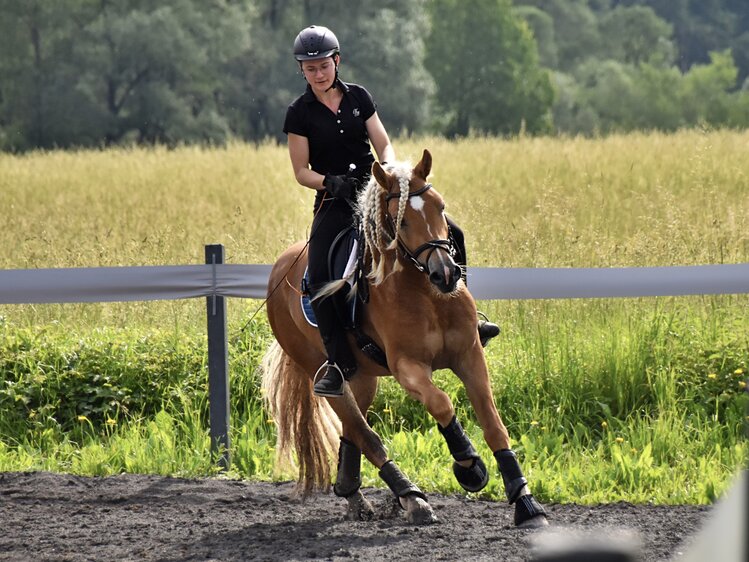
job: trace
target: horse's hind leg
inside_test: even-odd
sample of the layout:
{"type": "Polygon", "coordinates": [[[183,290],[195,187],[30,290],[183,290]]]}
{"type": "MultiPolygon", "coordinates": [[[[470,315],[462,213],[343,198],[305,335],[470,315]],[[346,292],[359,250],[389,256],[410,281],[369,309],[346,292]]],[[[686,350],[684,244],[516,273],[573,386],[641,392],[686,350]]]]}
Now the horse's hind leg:
{"type": "Polygon", "coordinates": [[[379,469],[379,474],[397,498],[401,507],[405,510],[408,521],[415,524],[435,523],[437,519],[421,490],[409,480],[398,468],[392,460],[388,460],[386,451],[379,436],[369,427],[363,414],[371,403],[376,387],[376,380],[373,387],[368,387],[365,379],[355,382],[361,375],[352,379],[352,384],[346,386],[344,397],[328,400],[343,424],[343,427],[342,454],[339,461],[339,472],[334,490],[349,491],[349,512],[347,516],[360,518],[362,514],[367,514],[371,507],[359,490],[360,480],[356,474],[361,451],[369,461],[379,469]],[[357,404],[359,386],[363,395],[357,404]],[[358,391],[355,399],[351,388],[358,391]],[[369,391],[373,395],[367,398],[369,391]]]}
{"type": "Polygon", "coordinates": [[[463,382],[484,434],[484,438],[491,449],[498,464],[509,503],[515,505],[515,522],[516,526],[535,527],[548,525],[544,509],[531,494],[517,458],[510,446],[509,434],[500,417],[495,405],[489,377],[483,353],[479,350],[463,360],[460,367],[453,370],[463,382]]]}
{"type": "MultiPolygon", "coordinates": [[[[344,422],[340,440],[336,481],[333,488],[335,494],[346,499],[348,503],[346,520],[370,520],[374,518],[374,510],[371,504],[361,492],[361,463],[362,451],[352,440],[352,430],[344,422]]],[[[377,378],[359,375],[350,382],[360,412],[365,415],[374,398],[377,386],[377,378]]]]}

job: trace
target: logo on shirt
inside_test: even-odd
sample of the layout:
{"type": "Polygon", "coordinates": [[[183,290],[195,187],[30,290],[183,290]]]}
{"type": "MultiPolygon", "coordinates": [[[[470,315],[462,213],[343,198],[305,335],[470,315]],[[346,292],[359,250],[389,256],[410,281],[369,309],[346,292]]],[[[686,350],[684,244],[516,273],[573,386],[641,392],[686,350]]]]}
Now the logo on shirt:
{"type": "Polygon", "coordinates": [[[360,111],[359,108],[354,108],[353,111],[353,115],[354,117],[358,117],[360,115],[360,111]]]}

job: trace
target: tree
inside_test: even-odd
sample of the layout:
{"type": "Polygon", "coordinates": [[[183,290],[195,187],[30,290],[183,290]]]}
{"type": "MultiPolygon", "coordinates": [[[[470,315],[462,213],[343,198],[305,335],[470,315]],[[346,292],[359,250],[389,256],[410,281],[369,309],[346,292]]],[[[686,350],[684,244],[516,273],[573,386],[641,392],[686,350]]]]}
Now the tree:
{"type": "Polygon", "coordinates": [[[5,131],[0,141],[0,148],[20,149],[55,146],[80,132],[81,128],[75,118],[74,106],[79,97],[73,88],[75,77],[68,60],[72,45],[72,24],[66,17],[67,9],[79,8],[86,3],[71,1],[52,3],[35,0],[0,0],[0,114],[0,127],[5,131]]]}
{"type": "Polygon", "coordinates": [[[596,57],[603,47],[603,41],[599,33],[597,17],[589,4],[589,0],[516,0],[516,4],[520,6],[532,6],[548,14],[552,20],[558,63],[554,68],[567,72],[571,71],[587,59],[596,57]]]}
{"type": "Polygon", "coordinates": [[[607,38],[605,45],[605,52],[610,58],[628,63],[638,64],[647,62],[660,65],[671,65],[675,56],[675,48],[671,42],[672,26],[667,22],[658,17],[652,8],[643,6],[619,6],[604,14],[600,20],[601,35],[607,38]]]}
{"type": "MultiPolygon", "coordinates": [[[[725,126],[731,121],[731,106],[737,99],[733,98],[730,91],[734,89],[738,72],[729,50],[721,52],[710,53],[711,63],[706,65],[696,65],[684,76],[680,99],[685,118],[689,124],[707,124],[715,126],[725,126]]],[[[740,91],[735,96],[741,95],[740,91]]]]}
{"type": "Polygon", "coordinates": [[[221,84],[221,76],[217,71],[228,56],[247,40],[244,30],[247,22],[241,9],[223,2],[218,2],[205,6],[195,0],[166,0],[154,5],[149,2],[103,2],[90,20],[81,30],[81,40],[75,51],[76,64],[82,71],[78,87],[88,94],[92,113],[106,115],[107,123],[104,135],[107,144],[129,138],[139,142],[222,141],[228,136],[228,125],[217,110],[215,95],[221,84]]]}
{"type": "Polygon", "coordinates": [[[550,130],[550,109],[553,99],[553,91],[548,73],[540,67],[536,46],[527,24],[514,14],[510,0],[475,0],[467,10],[465,3],[458,0],[435,0],[429,5],[432,27],[427,44],[426,66],[434,78],[437,86],[436,101],[442,111],[449,117],[444,129],[449,136],[466,135],[471,131],[499,134],[515,134],[524,129],[532,133],[550,130]]]}
{"type": "Polygon", "coordinates": [[[533,35],[538,47],[540,62],[545,68],[557,68],[559,62],[554,29],[554,22],[552,16],[546,12],[534,6],[526,5],[520,5],[515,8],[515,13],[524,20],[525,20],[532,31],[533,35]]]}
{"type": "Polygon", "coordinates": [[[142,0],[62,0],[58,2],[2,0],[1,34],[6,42],[0,58],[0,122],[5,132],[5,148],[88,146],[133,140],[139,142],[222,141],[228,134],[227,124],[216,108],[216,94],[221,81],[216,69],[245,40],[247,23],[241,6],[219,1],[206,5],[196,0],[165,0],[156,4],[142,0]]]}

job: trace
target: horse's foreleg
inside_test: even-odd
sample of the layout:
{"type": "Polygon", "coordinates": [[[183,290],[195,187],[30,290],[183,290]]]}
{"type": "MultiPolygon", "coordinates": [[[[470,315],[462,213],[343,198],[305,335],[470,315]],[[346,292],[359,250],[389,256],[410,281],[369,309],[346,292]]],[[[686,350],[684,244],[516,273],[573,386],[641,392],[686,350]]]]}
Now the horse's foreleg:
{"type": "Polygon", "coordinates": [[[516,456],[510,446],[509,434],[500,417],[495,405],[486,363],[482,351],[477,349],[459,368],[454,369],[457,375],[463,382],[468,396],[473,406],[487,443],[491,449],[498,464],[503,481],[506,495],[510,504],[515,504],[515,524],[519,526],[535,527],[548,525],[544,509],[532,496],[516,456]]]}
{"type": "Polygon", "coordinates": [[[397,380],[411,396],[423,403],[431,415],[438,423],[438,428],[443,436],[454,459],[453,471],[457,480],[466,491],[477,492],[484,488],[488,482],[489,476],[488,470],[459,423],[455,417],[454,408],[447,394],[435,386],[432,381],[431,367],[406,358],[397,361],[397,380]]]}
{"type": "Polygon", "coordinates": [[[432,381],[432,371],[430,366],[412,359],[404,357],[395,361],[394,377],[409,395],[423,404],[432,417],[443,427],[447,427],[454,416],[454,408],[447,394],[435,386],[432,381]]]}

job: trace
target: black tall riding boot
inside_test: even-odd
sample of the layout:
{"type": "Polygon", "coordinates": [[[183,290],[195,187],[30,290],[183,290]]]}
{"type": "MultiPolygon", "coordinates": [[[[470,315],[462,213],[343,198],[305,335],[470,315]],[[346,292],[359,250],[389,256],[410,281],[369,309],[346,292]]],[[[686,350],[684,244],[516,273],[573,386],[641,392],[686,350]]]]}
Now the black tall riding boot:
{"type": "Polygon", "coordinates": [[[496,337],[501,331],[498,325],[489,321],[483,313],[479,311],[478,330],[480,340],[482,347],[486,347],[490,339],[496,337]]]}
{"type": "MultiPolygon", "coordinates": [[[[462,272],[462,278],[467,287],[467,276],[466,272],[467,264],[467,258],[463,230],[449,217],[447,217],[450,235],[453,242],[454,252],[454,258],[457,264],[460,265],[462,272]]],[[[489,321],[485,314],[479,312],[479,317],[477,329],[482,347],[486,347],[490,339],[496,337],[501,331],[498,325],[489,321]]]]}
{"type": "Polygon", "coordinates": [[[337,314],[333,296],[319,300],[312,300],[312,306],[317,320],[318,326],[327,354],[327,362],[321,366],[315,377],[314,393],[320,396],[335,397],[343,395],[343,383],[353,375],[357,368],[356,361],[350,348],[345,330],[337,314]]]}

